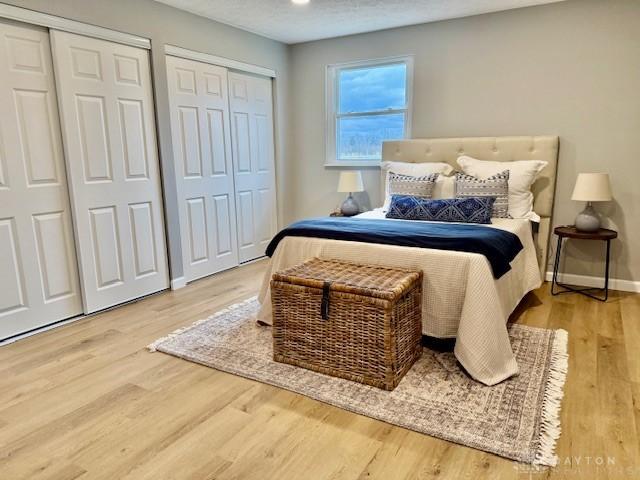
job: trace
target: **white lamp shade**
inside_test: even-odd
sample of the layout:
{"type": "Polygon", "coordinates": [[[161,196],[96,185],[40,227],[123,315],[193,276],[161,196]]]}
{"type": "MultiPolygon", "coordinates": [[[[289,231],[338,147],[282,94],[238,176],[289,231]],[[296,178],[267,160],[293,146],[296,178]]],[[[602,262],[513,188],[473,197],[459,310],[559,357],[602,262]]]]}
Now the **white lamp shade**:
{"type": "Polygon", "coordinates": [[[340,173],[338,188],[338,192],[360,192],[364,191],[363,183],[361,173],[360,171],[344,171],[340,173]]]}
{"type": "Polygon", "coordinates": [[[577,178],[572,196],[572,200],[579,201],[595,202],[598,201],[608,201],[612,200],[612,194],[610,184],[609,175],[605,173],[580,173],[577,178]]]}

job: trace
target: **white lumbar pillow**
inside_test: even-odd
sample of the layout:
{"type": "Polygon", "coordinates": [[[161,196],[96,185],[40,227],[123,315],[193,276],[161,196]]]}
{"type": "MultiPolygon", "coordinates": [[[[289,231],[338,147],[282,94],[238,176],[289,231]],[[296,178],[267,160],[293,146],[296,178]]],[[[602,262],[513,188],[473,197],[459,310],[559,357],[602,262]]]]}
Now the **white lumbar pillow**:
{"type": "Polygon", "coordinates": [[[540,218],[533,210],[533,195],[531,187],[538,175],[546,166],[548,162],[540,160],[524,160],[505,162],[480,160],[467,156],[460,156],[457,161],[464,173],[473,176],[484,179],[508,169],[509,173],[508,187],[509,213],[513,218],[525,218],[539,223],[540,218]]]}
{"type": "Polygon", "coordinates": [[[385,161],[381,163],[381,170],[385,173],[385,201],[383,207],[383,211],[387,211],[391,202],[389,191],[389,172],[417,177],[429,175],[435,173],[442,175],[449,175],[453,170],[452,166],[443,162],[435,162],[415,163],[403,162],[385,161]]]}

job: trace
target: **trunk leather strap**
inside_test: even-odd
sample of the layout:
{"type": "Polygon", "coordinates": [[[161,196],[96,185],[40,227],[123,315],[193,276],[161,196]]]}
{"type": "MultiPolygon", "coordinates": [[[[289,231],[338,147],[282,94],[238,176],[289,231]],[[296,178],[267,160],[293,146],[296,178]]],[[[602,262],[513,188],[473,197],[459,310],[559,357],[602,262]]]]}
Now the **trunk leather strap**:
{"type": "Polygon", "coordinates": [[[330,303],[329,299],[330,289],[331,282],[324,282],[323,287],[323,292],[321,304],[321,318],[324,320],[328,320],[329,316],[329,307],[330,303]]]}

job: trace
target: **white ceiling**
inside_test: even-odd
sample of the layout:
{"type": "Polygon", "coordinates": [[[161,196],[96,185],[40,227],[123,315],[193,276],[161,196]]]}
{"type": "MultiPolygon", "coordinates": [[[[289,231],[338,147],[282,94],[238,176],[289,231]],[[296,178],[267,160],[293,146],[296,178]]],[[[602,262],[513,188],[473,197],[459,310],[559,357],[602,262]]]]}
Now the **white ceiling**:
{"type": "Polygon", "coordinates": [[[293,5],[290,0],[155,0],[174,7],[250,31],[286,43],[295,43],[391,28],[523,7],[557,2],[563,0],[312,0],[306,5],[293,5]]]}

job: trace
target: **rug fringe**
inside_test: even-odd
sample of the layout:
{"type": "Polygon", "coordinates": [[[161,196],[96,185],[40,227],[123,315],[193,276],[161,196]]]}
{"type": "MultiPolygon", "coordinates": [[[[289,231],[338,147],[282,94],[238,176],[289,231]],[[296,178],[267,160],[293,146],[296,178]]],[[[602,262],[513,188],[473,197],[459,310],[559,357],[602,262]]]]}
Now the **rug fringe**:
{"type": "Polygon", "coordinates": [[[564,386],[568,369],[568,331],[561,329],[555,331],[550,362],[549,376],[546,385],[542,409],[541,429],[538,450],[533,461],[534,465],[554,466],[558,463],[555,453],[556,444],[561,432],[560,414],[562,401],[564,393],[564,386]]]}
{"type": "Polygon", "coordinates": [[[149,352],[156,352],[159,346],[166,341],[190,330],[205,322],[236,309],[244,306],[247,304],[256,300],[258,296],[254,296],[232,305],[222,310],[218,311],[206,318],[197,321],[187,326],[177,329],[163,337],[158,339],[146,347],[149,352]]]}

